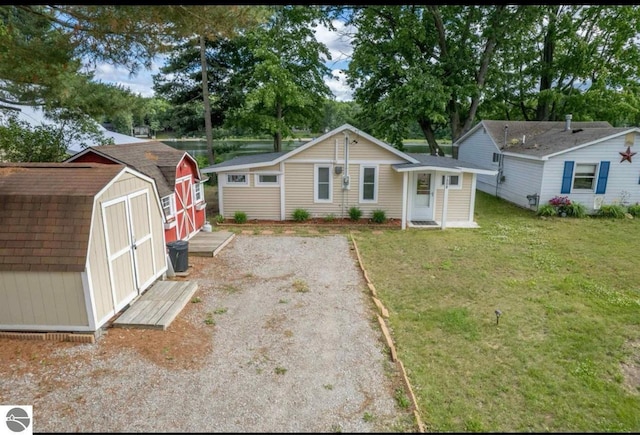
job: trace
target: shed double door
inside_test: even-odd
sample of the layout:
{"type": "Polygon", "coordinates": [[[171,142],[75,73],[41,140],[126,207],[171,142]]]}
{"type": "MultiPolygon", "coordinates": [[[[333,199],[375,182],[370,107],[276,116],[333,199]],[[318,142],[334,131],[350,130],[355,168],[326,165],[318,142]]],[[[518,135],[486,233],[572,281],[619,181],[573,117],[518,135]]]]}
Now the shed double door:
{"type": "Polygon", "coordinates": [[[194,235],[196,231],[195,212],[195,207],[193,193],[193,179],[191,175],[179,178],[177,178],[175,186],[176,204],[177,208],[176,212],[177,226],[177,233],[176,235],[178,240],[187,240],[194,235]]]}
{"type": "Polygon", "coordinates": [[[142,190],[103,204],[103,217],[105,232],[105,242],[107,250],[109,275],[111,282],[114,310],[118,312],[129,303],[153,282],[155,266],[149,197],[148,190],[142,190]]]}

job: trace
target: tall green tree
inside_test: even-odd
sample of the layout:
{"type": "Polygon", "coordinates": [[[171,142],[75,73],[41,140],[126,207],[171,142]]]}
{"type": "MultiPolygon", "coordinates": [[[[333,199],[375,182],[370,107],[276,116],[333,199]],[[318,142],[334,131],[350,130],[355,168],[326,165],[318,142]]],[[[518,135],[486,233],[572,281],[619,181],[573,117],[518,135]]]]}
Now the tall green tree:
{"type": "Polygon", "coordinates": [[[512,36],[511,40],[497,51],[494,63],[491,68],[487,99],[481,111],[484,116],[529,120],[562,120],[566,114],[572,113],[575,120],[607,120],[617,126],[635,121],[640,108],[635,97],[640,77],[640,47],[637,42],[640,32],[640,7],[629,5],[541,5],[529,8],[533,11],[529,23],[523,23],[526,33],[512,36]]]}
{"type": "Polygon", "coordinates": [[[454,141],[473,125],[478,107],[483,98],[488,69],[497,48],[505,42],[508,30],[516,28],[526,18],[525,7],[508,5],[431,5],[405,5],[400,6],[371,6],[355,9],[349,23],[357,28],[353,41],[353,55],[347,71],[347,82],[355,89],[354,97],[363,109],[363,115],[374,120],[372,132],[400,147],[411,123],[418,123],[429,145],[431,154],[445,154],[436,142],[436,131],[449,126],[454,141]]]}
{"type": "Polygon", "coordinates": [[[309,128],[320,125],[323,115],[324,100],[333,97],[323,78],[331,73],[324,62],[332,58],[325,44],[316,41],[314,29],[320,23],[330,24],[321,8],[304,6],[274,6],[270,20],[264,25],[242,37],[244,48],[242,57],[252,62],[244,62],[244,68],[238,71],[238,78],[235,82],[244,99],[242,105],[228,110],[227,125],[240,127],[257,134],[269,134],[273,139],[274,151],[280,151],[283,138],[292,137],[292,128],[309,128]]]}

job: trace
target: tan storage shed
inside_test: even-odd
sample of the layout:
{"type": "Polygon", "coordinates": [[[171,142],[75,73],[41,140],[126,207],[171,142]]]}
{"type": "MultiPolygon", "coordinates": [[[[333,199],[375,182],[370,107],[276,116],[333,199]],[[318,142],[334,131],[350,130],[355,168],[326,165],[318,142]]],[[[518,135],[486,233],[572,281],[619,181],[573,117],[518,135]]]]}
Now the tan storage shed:
{"type": "Polygon", "coordinates": [[[0,163],[0,331],[32,331],[95,332],[164,274],[167,269],[163,214],[154,180],[123,165],[44,163],[0,163]]]}

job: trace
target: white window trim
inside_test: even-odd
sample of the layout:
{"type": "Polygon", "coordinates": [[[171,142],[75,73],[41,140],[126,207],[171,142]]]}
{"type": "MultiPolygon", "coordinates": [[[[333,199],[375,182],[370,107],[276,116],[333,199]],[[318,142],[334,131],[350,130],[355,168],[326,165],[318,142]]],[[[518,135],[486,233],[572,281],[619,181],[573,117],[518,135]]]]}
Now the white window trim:
{"type": "Polygon", "coordinates": [[[225,173],[222,181],[224,186],[233,187],[249,187],[250,184],[249,181],[250,174],[245,172],[228,172],[230,173],[225,173]],[[245,176],[245,182],[229,182],[228,179],[229,175],[241,175],[245,176]]]}
{"type": "Polygon", "coordinates": [[[462,189],[463,179],[463,174],[461,173],[459,174],[440,174],[439,181],[439,185],[438,187],[442,189],[444,188],[444,177],[449,176],[457,176],[458,178],[458,183],[457,185],[449,184],[449,189],[452,190],[460,190],[462,189]]]}
{"type": "Polygon", "coordinates": [[[333,165],[329,164],[314,164],[314,203],[333,203],[333,180],[332,176],[333,172],[333,165]],[[329,172],[329,199],[318,199],[318,170],[321,168],[328,168],[329,172]]]}
{"type": "Polygon", "coordinates": [[[204,202],[204,187],[202,182],[198,182],[193,184],[192,189],[193,187],[193,193],[192,193],[195,205],[199,203],[204,202]]]}
{"type": "Polygon", "coordinates": [[[262,172],[258,173],[255,173],[254,178],[254,183],[256,187],[279,187],[280,185],[280,181],[281,177],[279,172],[262,172]],[[260,180],[260,176],[266,176],[264,175],[271,176],[276,176],[276,182],[261,182],[260,180]]]}
{"type": "Polygon", "coordinates": [[[164,214],[165,210],[164,200],[168,198],[169,200],[169,214],[166,214],[166,218],[169,219],[173,218],[176,214],[176,210],[175,195],[176,194],[172,193],[162,198],[161,199],[161,204],[164,214]]]}
{"type": "MultiPolygon", "coordinates": [[[[575,193],[586,192],[595,192],[597,187],[599,170],[600,170],[600,162],[574,162],[574,168],[572,176],[571,192],[577,192],[575,193]],[[592,187],[588,189],[582,188],[575,188],[574,186],[579,165],[591,165],[595,166],[592,184],[592,187]]],[[[584,176],[579,178],[585,178],[584,176]]]]}
{"type": "Polygon", "coordinates": [[[376,164],[360,164],[359,185],[359,202],[362,203],[372,204],[378,202],[379,171],[379,166],[376,164]],[[370,168],[374,169],[374,199],[363,199],[364,191],[364,174],[365,170],[370,168]]]}

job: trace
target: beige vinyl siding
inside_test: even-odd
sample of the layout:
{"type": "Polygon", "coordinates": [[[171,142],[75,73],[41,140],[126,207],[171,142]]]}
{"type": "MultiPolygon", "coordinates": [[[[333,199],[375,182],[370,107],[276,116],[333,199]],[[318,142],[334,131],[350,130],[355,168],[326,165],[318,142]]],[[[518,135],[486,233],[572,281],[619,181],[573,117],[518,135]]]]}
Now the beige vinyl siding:
{"type": "Polygon", "coordinates": [[[363,202],[359,202],[361,194],[360,175],[361,166],[369,167],[375,165],[375,163],[370,164],[366,163],[361,165],[350,165],[350,175],[352,182],[352,190],[355,190],[356,195],[354,195],[356,203],[351,204],[360,208],[363,213],[363,217],[371,217],[373,211],[379,209],[384,211],[387,218],[393,218],[400,219],[402,216],[402,192],[403,174],[397,172],[388,164],[379,164],[377,174],[378,178],[377,183],[377,203],[363,202]]]}
{"type": "MultiPolygon", "coordinates": [[[[250,171],[232,171],[232,173],[244,173],[248,174],[249,186],[236,186],[224,185],[222,189],[224,218],[232,219],[236,211],[241,211],[246,213],[248,219],[280,220],[280,185],[276,186],[256,186],[255,181],[255,174],[265,172],[280,172],[280,164],[270,166],[257,168],[250,171]]],[[[228,172],[221,172],[219,175],[219,180],[227,175],[228,172]]]]}
{"type": "Polygon", "coordinates": [[[88,321],[83,291],[81,273],[77,272],[0,272],[0,292],[3,296],[4,301],[0,305],[0,322],[5,326],[88,326],[88,321]]]}
{"type": "MultiPolygon", "coordinates": [[[[469,222],[470,203],[472,195],[471,186],[472,188],[473,174],[469,173],[464,173],[462,177],[462,185],[461,189],[454,189],[450,188],[448,191],[447,222],[469,222]]],[[[436,192],[436,204],[434,218],[436,221],[440,222],[442,218],[442,210],[444,198],[444,189],[439,187],[436,192]]],[[[436,178],[439,180],[443,173],[438,173],[436,178]]]]}
{"type": "MultiPolygon", "coordinates": [[[[302,160],[333,161],[336,159],[336,142],[337,144],[337,160],[343,163],[345,143],[344,135],[340,133],[324,141],[320,142],[305,150],[291,157],[287,162],[292,162],[298,160],[302,160]]],[[[356,139],[358,143],[350,143],[349,148],[349,159],[350,163],[355,161],[390,160],[400,162],[405,160],[389,151],[370,141],[351,133],[350,138],[352,140],[356,139]]]]}
{"type": "MultiPolygon", "coordinates": [[[[99,197],[93,211],[91,238],[89,244],[88,259],[90,278],[96,311],[96,317],[98,321],[113,313],[114,307],[109,270],[103,223],[101,203],[127,195],[144,189],[148,191],[149,205],[151,216],[153,251],[156,268],[155,274],[159,274],[166,266],[166,249],[164,245],[164,231],[162,221],[162,212],[157,200],[151,183],[132,174],[124,173],[99,197]]],[[[144,216],[133,216],[134,221],[141,219],[146,219],[146,213],[140,213],[144,216]]]]}
{"type": "MultiPolygon", "coordinates": [[[[322,217],[332,214],[337,217],[348,217],[348,209],[354,206],[361,209],[364,217],[371,217],[373,210],[382,209],[388,218],[401,218],[402,202],[402,174],[398,173],[388,164],[378,164],[378,190],[377,203],[360,203],[360,164],[349,164],[349,174],[351,182],[350,190],[342,190],[342,175],[336,175],[332,168],[332,203],[314,203],[314,163],[297,163],[288,160],[285,164],[286,171],[285,184],[286,199],[285,206],[286,219],[291,219],[293,211],[298,208],[302,208],[308,211],[312,217],[322,217]]],[[[377,165],[373,162],[364,166],[377,165]]]]}

